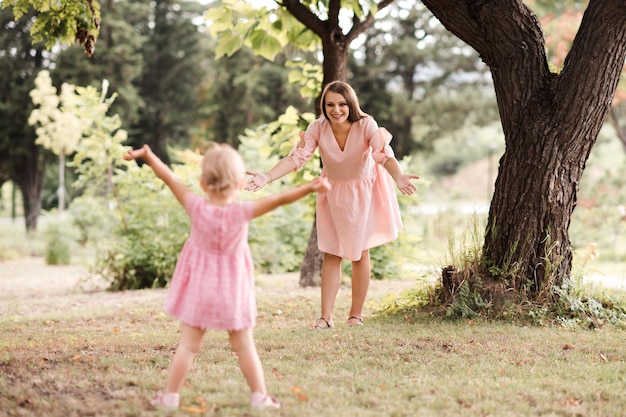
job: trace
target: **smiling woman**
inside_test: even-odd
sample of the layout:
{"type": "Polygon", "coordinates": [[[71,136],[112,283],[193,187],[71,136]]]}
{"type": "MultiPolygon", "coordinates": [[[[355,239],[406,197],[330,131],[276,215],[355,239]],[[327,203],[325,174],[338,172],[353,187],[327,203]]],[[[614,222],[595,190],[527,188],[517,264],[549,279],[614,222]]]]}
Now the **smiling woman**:
{"type": "Polygon", "coordinates": [[[389,144],[393,136],[385,129],[381,129],[373,118],[362,111],[356,94],[350,85],[341,81],[334,81],[325,86],[320,99],[320,117],[308,126],[301,140],[291,152],[266,173],[254,173],[245,189],[255,191],[295,170],[300,169],[312,156],[319,147],[323,167],[322,176],[327,177],[332,187],[328,194],[318,195],[316,209],[317,238],[319,249],[324,255],[321,275],[321,316],[314,324],[313,329],[326,329],[334,327],[333,313],[341,276],[341,263],[344,258],[352,263],[352,306],[349,313],[348,324],[358,326],[363,324],[362,316],[371,276],[370,249],[396,240],[402,224],[393,180],[402,194],[411,195],[417,188],[411,181],[420,177],[416,175],[404,174],[389,144]]]}

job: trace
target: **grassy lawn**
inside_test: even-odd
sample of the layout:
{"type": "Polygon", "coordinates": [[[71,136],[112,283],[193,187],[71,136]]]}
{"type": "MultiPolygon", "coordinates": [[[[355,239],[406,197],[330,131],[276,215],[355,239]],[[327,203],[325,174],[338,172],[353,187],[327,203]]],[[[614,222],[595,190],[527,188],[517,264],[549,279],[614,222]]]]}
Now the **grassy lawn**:
{"type": "Polygon", "coordinates": [[[559,327],[529,327],[509,323],[447,322],[425,316],[414,322],[379,317],[374,313],[382,300],[416,284],[411,282],[391,281],[373,282],[365,327],[351,329],[344,324],[349,304],[349,287],[341,288],[334,331],[310,331],[307,326],[318,315],[319,289],[298,287],[297,275],[274,275],[258,277],[259,317],[255,335],[271,392],[284,404],[282,410],[255,412],[247,407],[249,394],[224,332],[210,332],[184,389],[180,411],[172,413],[152,410],[147,400],[164,385],[171,356],[178,340],[178,323],[162,313],[161,305],[166,290],[146,290],[117,293],[97,291],[80,280],[80,267],[48,267],[39,259],[1,262],[0,268],[0,416],[162,416],[166,415],[239,416],[269,415],[306,417],[339,416],[623,416],[626,409],[626,331],[608,327],[592,330],[570,330],[559,327]]]}

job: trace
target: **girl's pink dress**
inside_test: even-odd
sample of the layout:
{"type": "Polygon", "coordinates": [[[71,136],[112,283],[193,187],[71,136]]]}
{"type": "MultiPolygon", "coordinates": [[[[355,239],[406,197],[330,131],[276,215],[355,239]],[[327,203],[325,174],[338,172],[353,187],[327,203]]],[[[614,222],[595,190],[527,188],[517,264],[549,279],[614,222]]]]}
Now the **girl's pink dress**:
{"type": "Polygon", "coordinates": [[[332,187],[329,192],[317,195],[317,228],[319,248],[322,252],[332,254],[353,261],[360,260],[362,251],[391,242],[397,238],[402,223],[393,179],[382,165],[388,158],[394,156],[393,151],[389,145],[392,137],[388,131],[379,127],[374,119],[368,116],[352,124],[343,150],[339,147],[329,122],[322,116],[308,126],[304,136],[304,147],[293,149],[290,154],[298,169],[311,158],[315,151],[319,146],[323,169],[322,175],[327,177],[332,187]]]}
{"type": "Polygon", "coordinates": [[[223,207],[211,204],[205,197],[189,194],[185,203],[185,208],[191,220],[191,230],[178,259],[165,302],[165,311],[188,325],[205,329],[241,330],[253,327],[257,314],[252,259],[248,243],[248,225],[253,215],[253,202],[236,202],[223,207]]]}

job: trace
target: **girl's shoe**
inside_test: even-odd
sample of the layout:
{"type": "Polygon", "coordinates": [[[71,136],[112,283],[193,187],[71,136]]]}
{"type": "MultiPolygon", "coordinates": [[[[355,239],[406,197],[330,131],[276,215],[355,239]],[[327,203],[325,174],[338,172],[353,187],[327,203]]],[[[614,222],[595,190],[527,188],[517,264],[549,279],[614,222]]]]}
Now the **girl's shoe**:
{"type": "Polygon", "coordinates": [[[166,394],[160,394],[156,395],[150,400],[150,404],[156,407],[163,408],[176,409],[179,407],[180,399],[179,393],[168,393],[166,394]]]}
{"type": "Polygon", "coordinates": [[[267,394],[264,394],[256,392],[251,395],[251,402],[250,404],[252,408],[261,409],[267,409],[269,408],[276,409],[280,408],[280,404],[277,399],[267,394]]]}

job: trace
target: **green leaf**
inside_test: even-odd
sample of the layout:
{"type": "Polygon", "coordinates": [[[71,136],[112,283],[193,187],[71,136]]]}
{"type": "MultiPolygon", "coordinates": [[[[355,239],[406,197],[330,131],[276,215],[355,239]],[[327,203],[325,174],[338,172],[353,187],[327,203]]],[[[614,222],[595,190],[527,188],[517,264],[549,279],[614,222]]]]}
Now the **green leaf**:
{"type": "Polygon", "coordinates": [[[259,55],[269,60],[273,60],[277,54],[281,52],[283,48],[280,42],[276,38],[269,35],[265,32],[261,30],[254,30],[249,38],[252,47],[255,52],[259,55]]]}
{"type": "Polygon", "coordinates": [[[224,7],[218,8],[212,8],[207,10],[204,15],[206,21],[211,21],[208,27],[211,34],[216,37],[219,37],[221,32],[226,32],[230,30],[233,26],[233,15],[232,10],[224,7]]]}
{"type": "Polygon", "coordinates": [[[243,39],[239,36],[230,32],[223,32],[218,42],[215,50],[215,54],[216,58],[223,56],[231,56],[240,49],[243,44],[243,39]]]}

